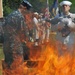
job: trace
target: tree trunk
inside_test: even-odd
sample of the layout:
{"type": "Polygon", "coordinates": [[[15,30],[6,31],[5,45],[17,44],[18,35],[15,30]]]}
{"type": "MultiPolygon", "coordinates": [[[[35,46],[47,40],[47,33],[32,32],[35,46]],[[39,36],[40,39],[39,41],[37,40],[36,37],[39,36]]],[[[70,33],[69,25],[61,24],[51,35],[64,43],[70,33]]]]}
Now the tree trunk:
{"type": "Polygon", "coordinates": [[[2,0],[0,0],[0,18],[3,18],[3,9],[2,0]]]}

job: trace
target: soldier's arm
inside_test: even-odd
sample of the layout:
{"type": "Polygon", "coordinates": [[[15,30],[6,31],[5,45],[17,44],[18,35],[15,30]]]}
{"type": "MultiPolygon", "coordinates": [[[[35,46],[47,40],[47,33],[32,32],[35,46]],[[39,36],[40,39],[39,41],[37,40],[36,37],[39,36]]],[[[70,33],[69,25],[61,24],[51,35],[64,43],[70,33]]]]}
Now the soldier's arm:
{"type": "Polygon", "coordinates": [[[69,27],[72,29],[75,29],[75,14],[71,14],[70,17],[72,18],[69,19],[68,26],[69,27]]]}
{"type": "Polygon", "coordinates": [[[60,23],[60,18],[53,18],[51,19],[46,19],[47,22],[49,22],[54,25],[58,23],[59,21],[60,23]]]}
{"type": "Polygon", "coordinates": [[[75,30],[75,19],[69,19],[68,25],[67,26],[71,29],[75,30]]]}

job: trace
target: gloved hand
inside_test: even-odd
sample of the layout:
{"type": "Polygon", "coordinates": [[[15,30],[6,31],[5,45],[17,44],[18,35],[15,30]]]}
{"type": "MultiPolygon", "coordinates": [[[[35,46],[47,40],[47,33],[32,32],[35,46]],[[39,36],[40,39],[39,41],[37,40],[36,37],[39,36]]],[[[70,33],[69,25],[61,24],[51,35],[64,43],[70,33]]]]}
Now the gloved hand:
{"type": "Polygon", "coordinates": [[[75,29],[75,24],[72,20],[71,18],[65,18],[61,19],[61,21],[62,23],[67,24],[68,27],[74,29],[75,29]]]}
{"type": "Polygon", "coordinates": [[[68,25],[73,21],[69,18],[61,18],[60,21],[61,22],[65,24],[66,25],[68,25]]]}

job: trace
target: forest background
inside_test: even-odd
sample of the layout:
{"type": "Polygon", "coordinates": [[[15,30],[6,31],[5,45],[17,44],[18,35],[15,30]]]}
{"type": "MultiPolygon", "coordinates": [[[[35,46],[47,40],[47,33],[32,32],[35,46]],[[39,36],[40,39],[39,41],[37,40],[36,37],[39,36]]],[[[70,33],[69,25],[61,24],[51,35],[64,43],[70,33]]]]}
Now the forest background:
{"type": "MultiPolygon", "coordinates": [[[[3,11],[4,17],[11,13],[13,11],[17,9],[19,5],[23,0],[3,0],[3,11]]],[[[47,0],[28,0],[33,6],[33,10],[39,12],[40,10],[40,13],[42,9],[46,7],[47,1],[47,0]]],[[[68,0],[71,1],[73,3],[71,7],[71,12],[75,12],[75,0],[68,0]]],[[[54,0],[48,0],[49,3],[49,7],[51,7],[53,3],[54,0]]],[[[58,5],[59,7],[59,3],[63,0],[58,0],[58,5]]]]}

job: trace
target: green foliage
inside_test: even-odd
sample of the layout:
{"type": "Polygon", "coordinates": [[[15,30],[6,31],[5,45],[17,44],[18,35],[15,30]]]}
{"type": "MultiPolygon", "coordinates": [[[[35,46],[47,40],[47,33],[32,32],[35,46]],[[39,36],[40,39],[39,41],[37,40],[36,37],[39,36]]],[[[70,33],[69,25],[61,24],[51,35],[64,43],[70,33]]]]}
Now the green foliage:
{"type": "Polygon", "coordinates": [[[33,6],[33,10],[39,12],[40,11],[41,13],[41,9],[45,8],[46,6],[46,0],[32,0],[34,1],[30,0],[29,1],[33,6]]]}
{"type": "Polygon", "coordinates": [[[3,0],[3,10],[4,14],[3,12],[4,16],[6,16],[12,12],[13,10],[17,9],[19,5],[22,1],[23,0],[3,0]]]}
{"type": "MultiPolygon", "coordinates": [[[[3,0],[3,6],[4,10],[3,8],[4,12],[4,16],[6,16],[14,10],[18,8],[19,4],[24,0],[3,0]]],[[[28,0],[33,6],[33,10],[39,12],[41,12],[42,9],[46,7],[47,0],[28,0]]],[[[72,7],[71,10],[73,12],[75,12],[75,7],[74,9],[75,4],[75,0],[68,0],[71,1],[73,3],[71,7],[72,7]]],[[[54,0],[48,0],[49,2],[49,6],[51,6],[52,5],[54,0]]],[[[58,0],[59,3],[64,0],[58,0]]]]}
{"type": "Polygon", "coordinates": [[[3,48],[2,44],[0,42],[0,75],[2,75],[2,59],[4,59],[3,48]]]}
{"type": "Polygon", "coordinates": [[[9,14],[13,11],[10,7],[6,6],[4,8],[4,15],[5,17],[8,13],[9,14]]]}

